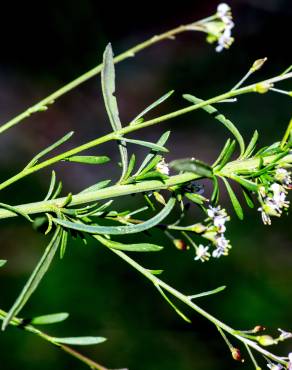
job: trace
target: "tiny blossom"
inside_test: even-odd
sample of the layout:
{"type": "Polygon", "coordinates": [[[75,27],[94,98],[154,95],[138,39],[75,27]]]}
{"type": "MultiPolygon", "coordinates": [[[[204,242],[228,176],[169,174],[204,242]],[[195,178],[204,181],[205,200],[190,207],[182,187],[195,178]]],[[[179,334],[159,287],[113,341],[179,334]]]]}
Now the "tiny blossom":
{"type": "Polygon", "coordinates": [[[277,168],[276,171],[275,176],[275,180],[279,181],[280,182],[284,185],[288,186],[292,184],[292,181],[291,176],[287,170],[283,168],[277,168]]]}
{"type": "Polygon", "coordinates": [[[288,370],[292,370],[292,353],[291,351],[288,355],[289,362],[288,365],[288,370]]]}
{"type": "Polygon", "coordinates": [[[216,237],[215,242],[216,249],[213,251],[212,256],[216,258],[218,258],[222,256],[223,255],[228,255],[229,250],[231,247],[230,243],[229,245],[229,240],[226,239],[225,236],[221,235],[221,236],[216,237]]]}
{"type": "Polygon", "coordinates": [[[200,244],[196,250],[196,257],[193,259],[198,260],[199,260],[203,262],[206,261],[208,261],[210,257],[210,253],[208,251],[209,247],[207,245],[206,247],[201,244],[200,244]]]}
{"type": "Polygon", "coordinates": [[[156,165],[156,170],[162,174],[167,175],[169,175],[169,168],[167,163],[166,163],[164,158],[162,158],[160,162],[156,165]]]}
{"type": "Polygon", "coordinates": [[[278,329],[279,333],[280,331],[280,335],[279,339],[282,340],[283,340],[287,339],[292,338],[292,333],[290,332],[285,331],[279,328],[278,329]]]}
{"type": "Polygon", "coordinates": [[[216,48],[216,52],[220,52],[224,49],[228,49],[231,45],[233,43],[234,39],[231,35],[231,31],[234,26],[234,24],[232,20],[231,8],[226,3],[222,3],[218,5],[217,10],[217,14],[220,19],[223,23],[224,24],[224,28],[222,33],[219,37],[218,40],[218,44],[216,48]]]}
{"type": "Polygon", "coordinates": [[[268,366],[267,367],[272,370],[281,370],[285,368],[280,364],[276,364],[270,363],[266,365],[268,366]]]}

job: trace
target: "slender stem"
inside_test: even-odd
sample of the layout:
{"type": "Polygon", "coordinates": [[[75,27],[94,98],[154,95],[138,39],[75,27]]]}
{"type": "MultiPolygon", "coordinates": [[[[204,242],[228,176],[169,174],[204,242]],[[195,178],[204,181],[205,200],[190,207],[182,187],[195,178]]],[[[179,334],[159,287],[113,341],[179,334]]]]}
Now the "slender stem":
{"type": "Polygon", "coordinates": [[[91,148],[112,140],[116,140],[119,136],[139,130],[168,120],[201,108],[207,105],[215,103],[236,96],[256,91],[255,90],[257,84],[268,84],[278,82],[292,77],[292,72],[272,78],[232,91],[227,92],[202,102],[187,107],[141,123],[136,125],[129,125],[119,130],[96,139],[77,147],[67,151],[27,169],[25,169],[9,179],[0,184],[0,190],[1,190],[21,179],[39,170],[49,166],[71,156],[91,148]]]}
{"type": "MultiPolygon", "coordinates": [[[[101,200],[109,199],[117,197],[164,189],[170,189],[180,184],[189,182],[200,178],[200,176],[194,173],[187,172],[179,175],[171,176],[163,182],[159,180],[149,180],[133,184],[123,185],[116,185],[95,191],[76,194],[72,196],[70,206],[74,206],[101,200]]],[[[57,199],[24,204],[15,206],[21,211],[27,214],[32,214],[49,212],[53,212],[57,209],[62,208],[67,197],[62,197],[57,199]]],[[[257,169],[260,164],[260,158],[249,158],[251,159],[240,160],[236,160],[225,165],[220,171],[220,175],[227,177],[243,170],[247,170],[251,171],[257,169]]],[[[4,209],[0,209],[0,219],[4,219],[18,216],[14,212],[4,209]]],[[[292,164],[292,154],[290,154],[281,159],[281,163],[292,164]]],[[[270,156],[264,157],[264,165],[267,165],[273,161],[276,157],[276,155],[272,155],[270,156]]]]}
{"type": "Polygon", "coordinates": [[[160,279],[155,276],[151,272],[140,265],[135,261],[123,252],[115,249],[110,250],[117,255],[143,275],[155,285],[157,285],[187,305],[214,324],[216,326],[230,334],[242,342],[274,361],[276,361],[285,365],[288,363],[283,359],[271,353],[260,346],[255,342],[239,335],[238,332],[233,329],[207,312],[197,305],[191,301],[188,297],[167,284],[160,279]]]}
{"type": "Polygon", "coordinates": [[[292,135],[292,119],[291,119],[286,130],[282,140],[281,143],[280,147],[283,149],[284,148],[286,143],[289,139],[289,136],[292,135]]]}
{"type": "MultiPolygon", "coordinates": [[[[23,325],[23,320],[16,317],[13,317],[9,324],[18,328],[37,335],[38,336],[71,355],[90,367],[91,369],[102,370],[110,370],[103,366],[83,355],[70,347],[69,346],[57,343],[52,337],[29,324],[27,325],[23,325]]],[[[8,313],[1,309],[0,310],[0,319],[4,320],[8,313]]]]}
{"type": "MultiPolygon", "coordinates": [[[[100,64],[64,86],[29,108],[9,121],[4,124],[0,127],[0,133],[1,133],[16,125],[33,114],[37,112],[45,111],[49,105],[53,104],[57,99],[64,95],[83,83],[100,73],[102,69],[102,63],[100,64]]],[[[218,18],[216,14],[212,16],[196,22],[185,25],[182,25],[171,30],[155,36],[133,47],[114,58],[114,63],[118,63],[128,58],[136,56],[135,54],[161,41],[169,39],[173,39],[176,35],[186,31],[192,30],[200,31],[204,32],[204,29],[199,27],[208,21],[218,18]]]]}

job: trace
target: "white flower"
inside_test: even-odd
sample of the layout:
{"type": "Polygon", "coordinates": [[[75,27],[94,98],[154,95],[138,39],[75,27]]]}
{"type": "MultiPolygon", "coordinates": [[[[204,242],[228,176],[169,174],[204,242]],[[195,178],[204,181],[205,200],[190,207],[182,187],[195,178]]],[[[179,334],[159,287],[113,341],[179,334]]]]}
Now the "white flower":
{"type": "Polygon", "coordinates": [[[271,225],[271,220],[269,214],[267,213],[266,212],[263,207],[259,207],[261,208],[258,208],[258,211],[262,212],[261,213],[262,220],[265,225],[271,225]]]}
{"type": "Polygon", "coordinates": [[[279,333],[280,331],[280,335],[279,339],[282,340],[283,340],[287,339],[292,338],[292,333],[290,332],[285,331],[279,328],[278,329],[279,333]]]}
{"type": "Polygon", "coordinates": [[[283,168],[277,168],[276,171],[275,176],[275,180],[276,180],[287,186],[289,186],[292,182],[291,176],[287,170],[283,168]]]}
{"type": "Polygon", "coordinates": [[[279,213],[281,213],[281,209],[284,208],[288,208],[289,206],[289,201],[286,201],[286,192],[283,186],[282,186],[277,183],[273,183],[270,188],[273,192],[273,200],[275,204],[275,206],[279,211],[279,213]]]}
{"type": "Polygon", "coordinates": [[[232,20],[231,8],[226,3],[222,3],[218,5],[217,10],[217,15],[223,23],[224,29],[223,27],[223,31],[221,34],[218,38],[218,44],[216,48],[216,52],[220,52],[224,49],[228,49],[231,45],[233,43],[234,39],[231,35],[231,31],[234,26],[234,24],[232,20]]]}
{"type": "Polygon", "coordinates": [[[288,370],[292,370],[292,353],[291,351],[288,355],[289,362],[288,365],[288,370]]]}
{"type": "Polygon", "coordinates": [[[226,210],[221,208],[220,206],[216,207],[209,206],[208,210],[207,211],[208,216],[212,219],[214,225],[219,233],[223,233],[226,231],[225,222],[230,220],[228,219],[230,219],[226,212],[226,210]]]}
{"type": "Polygon", "coordinates": [[[229,240],[226,239],[225,236],[221,235],[217,237],[216,236],[215,243],[216,248],[213,252],[212,255],[214,258],[218,258],[222,256],[223,254],[224,256],[228,255],[229,250],[231,247],[230,243],[229,245],[229,240]]]}
{"type": "Polygon", "coordinates": [[[285,368],[280,364],[276,364],[270,363],[266,365],[268,366],[267,367],[272,370],[281,370],[285,368]]]}
{"type": "Polygon", "coordinates": [[[200,244],[196,250],[196,257],[193,259],[198,260],[199,260],[203,262],[208,261],[210,257],[210,253],[208,251],[209,247],[207,245],[206,247],[201,244],[200,244]]]}
{"type": "Polygon", "coordinates": [[[162,174],[167,175],[169,175],[169,168],[167,163],[166,163],[164,158],[162,158],[160,162],[156,165],[156,170],[162,174]]]}

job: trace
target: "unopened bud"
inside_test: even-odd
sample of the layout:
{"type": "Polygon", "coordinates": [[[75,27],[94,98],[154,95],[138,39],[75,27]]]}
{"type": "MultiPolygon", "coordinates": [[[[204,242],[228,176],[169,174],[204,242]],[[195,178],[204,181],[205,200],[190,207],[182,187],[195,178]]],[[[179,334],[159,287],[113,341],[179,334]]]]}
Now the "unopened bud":
{"type": "Polygon", "coordinates": [[[270,89],[271,88],[273,87],[273,84],[266,82],[261,82],[263,83],[259,83],[255,85],[254,90],[256,92],[262,94],[267,93],[270,89]]]}
{"type": "Polygon", "coordinates": [[[266,329],[264,326],[258,325],[254,327],[252,331],[254,332],[252,333],[258,333],[259,332],[267,330],[266,329]]]}
{"type": "Polygon", "coordinates": [[[267,335],[261,335],[263,336],[259,336],[258,335],[257,340],[259,343],[260,344],[264,346],[267,346],[275,344],[275,342],[273,338],[271,336],[267,335]]]}
{"type": "Polygon", "coordinates": [[[173,243],[178,250],[180,250],[184,251],[188,249],[188,247],[184,240],[180,239],[175,239],[174,238],[173,243]]]}
{"type": "Polygon", "coordinates": [[[234,346],[231,350],[231,352],[233,359],[237,361],[244,362],[244,359],[242,359],[240,350],[238,348],[234,348],[234,346]]]}
{"type": "Polygon", "coordinates": [[[252,73],[260,69],[264,64],[267,60],[266,56],[265,58],[259,59],[255,61],[250,69],[250,73],[251,71],[252,73]]]}
{"type": "Polygon", "coordinates": [[[160,193],[156,192],[153,193],[153,194],[157,202],[162,203],[160,204],[166,205],[165,199],[164,198],[160,193]]]}

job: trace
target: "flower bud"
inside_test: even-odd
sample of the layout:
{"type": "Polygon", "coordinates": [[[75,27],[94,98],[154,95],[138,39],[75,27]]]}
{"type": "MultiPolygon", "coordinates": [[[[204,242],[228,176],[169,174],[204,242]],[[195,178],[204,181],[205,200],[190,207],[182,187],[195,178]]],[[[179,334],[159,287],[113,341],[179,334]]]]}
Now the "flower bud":
{"type": "Polygon", "coordinates": [[[244,362],[244,359],[242,359],[240,350],[237,348],[233,348],[235,347],[231,348],[231,352],[233,359],[237,361],[244,362]]]}
{"type": "Polygon", "coordinates": [[[250,69],[250,73],[251,71],[252,73],[260,69],[267,60],[266,56],[265,58],[259,59],[255,61],[250,69]]]}
{"type": "Polygon", "coordinates": [[[265,327],[261,325],[258,325],[254,327],[252,331],[254,332],[252,333],[257,333],[263,331],[267,330],[266,329],[265,327]]]}
{"type": "Polygon", "coordinates": [[[273,338],[271,336],[267,335],[257,336],[257,341],[258,341],[260,345],[267,346],[275,344],[275,342],[273,338]]]}
{"type": "Polygon", "coordinates": [[[175,239],[174,238],[173,243],[178,250],[180,250],[184,251],[188,249],[188,247],[184,240],[180,239],[175,239]]]}
{"type": "Polygon", "coordinates": [[[262,94],[267,93],[272,86],[273,88],[273,84],[265,82],[261,82],[263,83],[259,83],[255,85],[254,90],[256,92],[262,94]]]}

